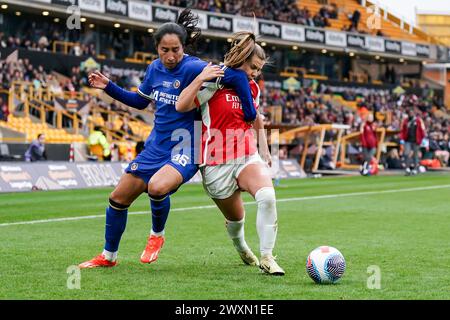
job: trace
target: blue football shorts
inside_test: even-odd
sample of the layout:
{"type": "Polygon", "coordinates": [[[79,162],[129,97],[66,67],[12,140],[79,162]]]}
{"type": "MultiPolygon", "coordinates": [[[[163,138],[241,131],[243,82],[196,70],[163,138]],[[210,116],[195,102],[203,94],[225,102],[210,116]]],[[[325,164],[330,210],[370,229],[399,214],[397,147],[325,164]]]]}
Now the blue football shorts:
{"type": "Polygon", "coordinates": [[[141,152],[133,161],[131,161],[125,170],[126,173],[129,173],[140,178],[147,184],[148,184],[152,176],[160,169],[166,164],[170,165],[176,169],[182,175],[183,179],[183,184],[187,182],[197,173],[198,169],[198,165],[191,162],[189,158],[183,154],[179,154],[167,157],[166,159],[156,162],[152,158],[145,155],[145,152],[141,152]]]}

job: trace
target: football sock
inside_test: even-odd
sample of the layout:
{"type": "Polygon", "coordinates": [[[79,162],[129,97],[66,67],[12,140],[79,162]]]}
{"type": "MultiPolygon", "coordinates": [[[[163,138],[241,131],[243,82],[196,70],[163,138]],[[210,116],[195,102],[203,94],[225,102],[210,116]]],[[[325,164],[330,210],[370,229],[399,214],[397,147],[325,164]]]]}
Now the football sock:
{"type": "Polygon", "coordinates": [[[106,214],[105,237],[105,245],[104,249],[111,253],[117,253],[122,234],[125,230],[127,221],[128,206],[124,206],[116,203],[111,203],[111,199],[110,201],[111,205],[106,209],[106,214]]]}
{"type": "Polygon", "coordinates": [[[257,203],[257,217],[256,222],[257,226],[257,230],[260,241],[260,250],[261,256],[266,255],[271,255],[275,244],[277,233],[277,218],[276,201],[275,192],[273,187],[263,187],[257,191],[255,195],[255,199],[257,203]]]}
{"type": "Polygon", "coordinates": [[[115,261],[117,259],[118,251],[113,252],[107,251],[109,250],[104,249],[102,253],[104,255],[105,259],[111,261],[115,261]]]}
{"type": "Polygon", "coordinates": [[[153,235],[160,236],[164,235],[165,226],[168,216],[170,209],[170,198],[171,197],[167,196],[161,200],[151,199],[150,201],[151,205],[152,217],[152,227],[151,234],[153,235]]]}
{"type": "Polygon", "coordinates": [[[234,221],[226,220],[226,228],[236,250],[240,252],[244,252],[250,250],[245,240],[244,233],[244,228],[245,218],[241,219],[243,220],[238,221],[234,221]]]}

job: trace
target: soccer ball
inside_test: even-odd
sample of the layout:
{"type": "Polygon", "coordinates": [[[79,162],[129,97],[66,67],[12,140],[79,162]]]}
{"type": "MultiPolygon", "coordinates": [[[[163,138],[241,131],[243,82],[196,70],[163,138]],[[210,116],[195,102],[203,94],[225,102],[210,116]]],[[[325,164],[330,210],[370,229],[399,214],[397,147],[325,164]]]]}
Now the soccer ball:
{"type": "Polygon", "coordinates": [[[346,266],[345,260],[343,256],[340,251],[333,247],[327,246],[320,246],[312,251],[309,255],[306,261],[306,270],[309,276],[317,283],[323,284],[330,283],[335,283],[343,276],[346,266]]]}

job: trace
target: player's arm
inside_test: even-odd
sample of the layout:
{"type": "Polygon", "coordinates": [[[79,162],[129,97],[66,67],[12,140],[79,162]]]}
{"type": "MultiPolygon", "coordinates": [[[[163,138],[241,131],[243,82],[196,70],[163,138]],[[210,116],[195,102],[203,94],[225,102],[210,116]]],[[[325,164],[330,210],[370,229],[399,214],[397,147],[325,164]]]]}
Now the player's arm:
{"type": "Polygon", "coordinates": [[[257,113],[254,105],[250,87],[248,78],[244,71],[225,67],[224,70],[225,72],[223,77],[218,79],[217,83],[220,84],[226,85],[234,89],[238,95],[241,101],[244,115],[244,120],[248,122],[252,122],[256,119],[257,113]]]}
{"type": "Polygon", "coordinates": [[[187,112],[192,110],[201,105],[204,101],[199,101],[199,92],[204,82],[223,76],[224,72],[219,66],[213,66],[210,62],[204,68],[200,74],[182,91],[179,97],[175,107],[178,112],[187,112]]]}
{"type": "MultiPolygon", "coordinates": [[[[217,77],[215,80],[216,86],[219,87],[222,85],[225,85],[235,90],[239,97],[241,101],[243,109],[244,116],[244,120],[248,122],[253,122],[256,118],[256,110],[254,106],[251,91],[246,73],[241,70],[229,68],[225,66],[222,69],[225,71],[223,77],[217,77]]],[[[201,73],[207,63],[199,59],[198,61],[192,62],[189,66],[190,69],[189,72],[197,75],[201,73]]],[[[213,82],[214,78],[208,81],[213,82]]]]}
{"type": "Polygon", "coordinates": [[[125,90],[117,85],[110,80],[104,91],[114,99],[119,101],[129,106],[140,110],[145,109],[149,105],[150,99],[142,97],[140,94],[133,92],[125,90]]]}
{"type": "Polygon", "coordinates": [[[95,71],[89,75],[89,82],[92,87],[104,90],[108,95],[114,99],[123,103],[131,107],[138,109],[144,109],[148,106],[149,102],[146,98],[142,96],[137,93],[125,90],[120,87],[114,83],[101,73],[99,71],[95,71]]]}
{"type": "Polygon", "coordinates": [[[259,112],[257,112],[257,116],[255,121],[253,124],[253,128],[256,132],[256,137],[259,147],[260,154],[264,161],[266,161],[270,167],[272,164],[271,155],[269,149],[267,140],[267,136],[264,128],[263,117],[259,112]]]}

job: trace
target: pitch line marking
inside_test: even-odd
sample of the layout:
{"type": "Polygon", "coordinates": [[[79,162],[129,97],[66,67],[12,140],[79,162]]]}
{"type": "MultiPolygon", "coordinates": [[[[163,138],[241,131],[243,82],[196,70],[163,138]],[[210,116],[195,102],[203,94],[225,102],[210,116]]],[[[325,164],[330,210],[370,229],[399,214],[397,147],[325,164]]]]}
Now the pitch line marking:
{"type": "MultiPolygon", "coordinates": [[[[448,185],[444,185],[398,189],[375,191],[336,194],[313,196],[277,199],[277,202],[286,202],[301,201],[325,199],[329,199],[347,197],[360,196],[384,194],[402,192],[406,192],[430,190],[450,188],[450,184],[448,185]]],[[[67,221],[74,221],[87,219],[104,218],[104,214],[100,215],[94,215],[75,217],[56,218],[48,219],[25,221],[20,222],[4,223],[0,224],[0,227],[3,227],[17,225],[24,225],[45,223],[67,221]]],[[[171,212],[195,210],[216,208],[216,205],[206,205],[204,206],[200,206],[171,209],[171,212]]],[[[129,212],[128,215],[135,215],[150,214],[150,211],[137,211],[133,212],[129,212]]],[[[257,202],[247,202],[243,205],[253,205],[257,202]]]]}

